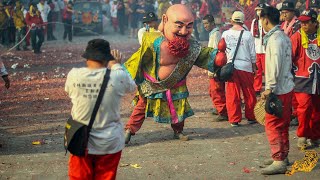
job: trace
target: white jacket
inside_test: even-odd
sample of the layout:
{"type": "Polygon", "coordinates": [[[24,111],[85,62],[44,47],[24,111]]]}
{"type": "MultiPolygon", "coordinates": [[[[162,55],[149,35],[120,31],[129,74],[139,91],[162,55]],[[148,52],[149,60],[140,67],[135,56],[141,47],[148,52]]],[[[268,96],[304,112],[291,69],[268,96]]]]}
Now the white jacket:
{"type": "Polygon", "coordinates": [[[37,4],[38,10],[40,11],[42,19],[44,23],[48,22],[47,18],[50,11],[50,8],[48,4],[47,3],[46,1],[43,5],[40,3],[37,4]]]}
{"type": "Polygon", "coordinates": [[[278,30],[273,33],[270,37],[266,46],[266,50],[265,73],[265,89],[270,89],[274,94],[279,95],[286,94],[292,91],[294,87],[293,76],[291,72],[292,66],[292,47],[291,42],[288,36],[282,31],[278,30]]]}

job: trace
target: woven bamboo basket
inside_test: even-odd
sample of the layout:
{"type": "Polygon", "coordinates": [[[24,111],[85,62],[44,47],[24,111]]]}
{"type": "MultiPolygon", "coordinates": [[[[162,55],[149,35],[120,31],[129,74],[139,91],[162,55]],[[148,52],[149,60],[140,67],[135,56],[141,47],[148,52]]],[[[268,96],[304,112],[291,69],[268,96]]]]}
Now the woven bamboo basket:
{"type": "Polygon", "coordinates": [[[265,114],[266,116],[265,105],[266,101],[261,99],[256,103],[254,110],[254,114],[256,118],[256,121],[260,123],[261,125],[265,125],[265,114]]]}

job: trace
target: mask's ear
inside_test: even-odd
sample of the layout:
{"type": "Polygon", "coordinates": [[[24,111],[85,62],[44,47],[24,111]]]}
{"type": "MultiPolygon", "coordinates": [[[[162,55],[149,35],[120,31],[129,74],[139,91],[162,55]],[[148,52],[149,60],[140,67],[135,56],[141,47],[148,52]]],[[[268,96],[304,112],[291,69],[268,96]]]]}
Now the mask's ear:
{"type": "Polygon", "coordinates": [[[161,33],[162,32],[164,31],[164,25],[167,21],[167,16],[164,14],[163,14],[161,19],[161,23],[159,24],[158,29],[161,33]]]}

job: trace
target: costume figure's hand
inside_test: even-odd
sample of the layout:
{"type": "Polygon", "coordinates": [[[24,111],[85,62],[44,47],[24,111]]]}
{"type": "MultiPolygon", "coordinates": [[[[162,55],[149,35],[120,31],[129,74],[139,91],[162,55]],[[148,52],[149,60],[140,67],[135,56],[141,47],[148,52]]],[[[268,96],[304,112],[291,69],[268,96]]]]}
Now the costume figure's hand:
{"type": "Polygon", "coordinates": [[[253,64],[252,69],[253,69],[254,77],[257,73],[258,68],[256,64],[253,64]]]}
{"type": "Polygon", "coordinates": [[[265,90],[261,95],[261,97],[264,101],[266,99],[268,95],[272,92],[270,89],[265,90]]]}
{"type": "Polygon", "coordinates": [[[113,60],[117,63],[121,64],[122,57],[122,53],[118,50],[114,50],[116,49],[112,50],[111,49],[111,54],[115,59],[113,60]]]}

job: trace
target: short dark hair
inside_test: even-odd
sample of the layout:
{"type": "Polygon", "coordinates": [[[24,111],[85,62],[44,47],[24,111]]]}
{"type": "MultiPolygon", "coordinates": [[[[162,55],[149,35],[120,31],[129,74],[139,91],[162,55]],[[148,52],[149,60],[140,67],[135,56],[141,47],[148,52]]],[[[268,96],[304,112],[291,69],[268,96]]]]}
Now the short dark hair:
{"type": "Polygon", "coordinates": [[[208,14],[202,19],[205,20],[206,20],[211,23],[215,23],[214,17],[212,15],[208,14]]]}
{"type": "Polygon", "coordinates": [[[269,7],[266,7],[262,9],[260,17],[265,18],[266,18],[274,25],[278,25],[280,22],[280,14],[279,10],[271,6],[267,6],[269,7]]]}

